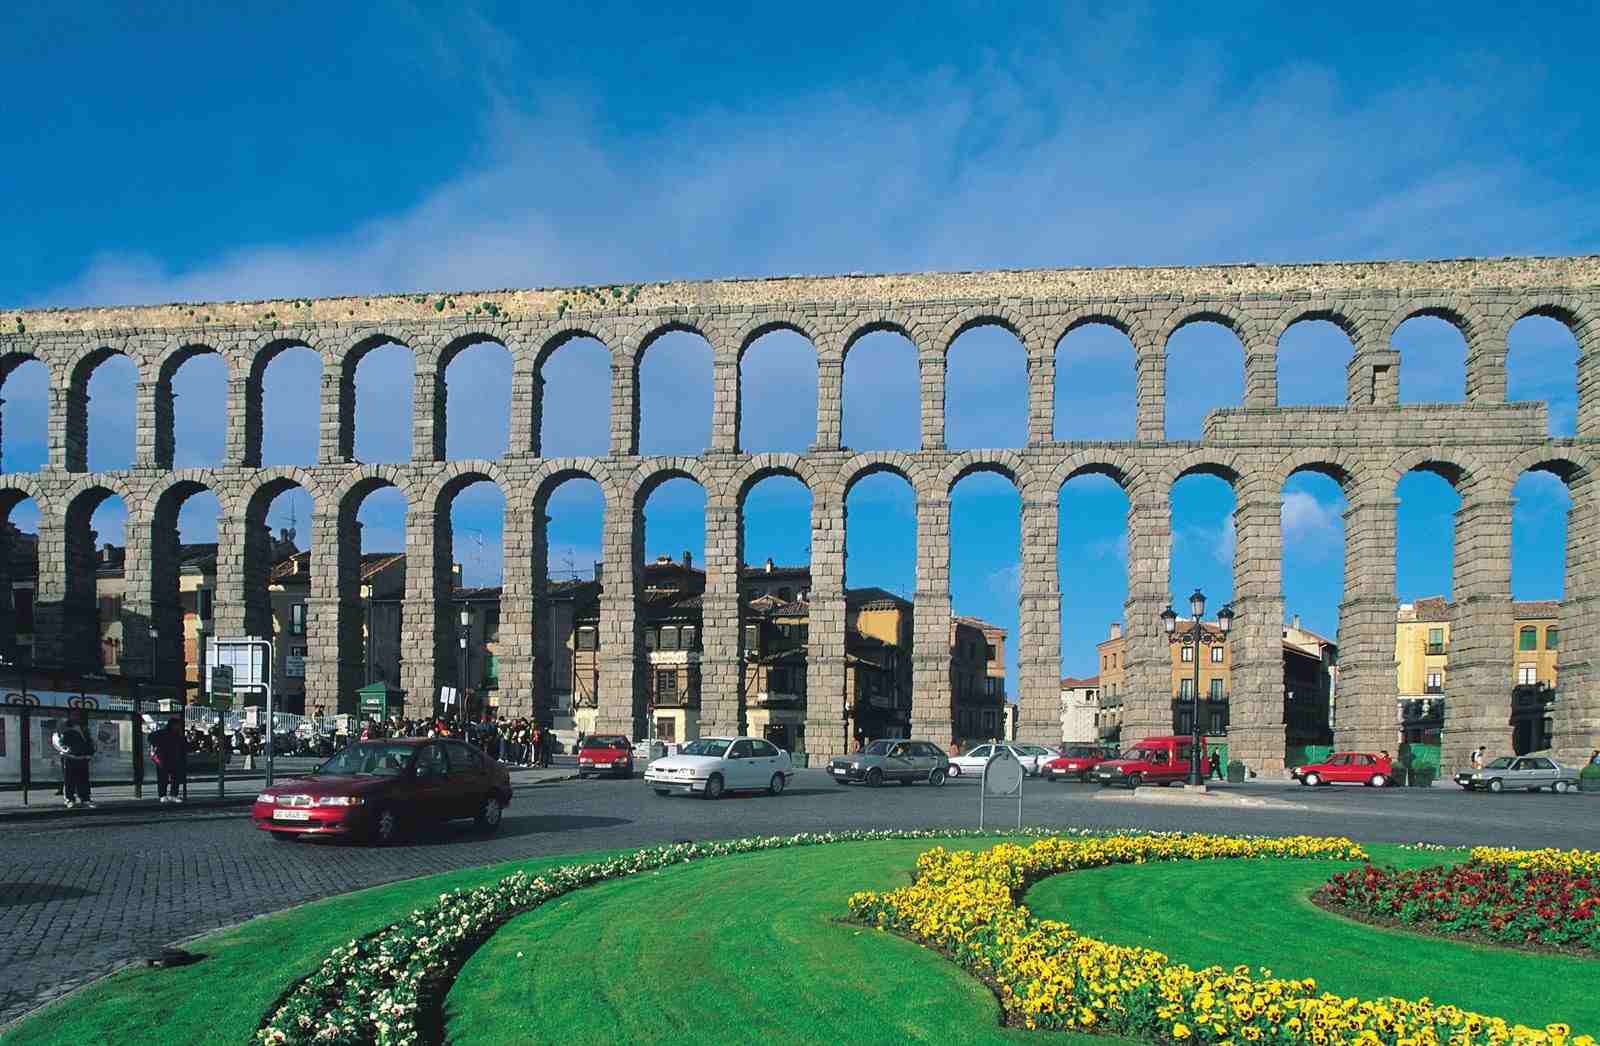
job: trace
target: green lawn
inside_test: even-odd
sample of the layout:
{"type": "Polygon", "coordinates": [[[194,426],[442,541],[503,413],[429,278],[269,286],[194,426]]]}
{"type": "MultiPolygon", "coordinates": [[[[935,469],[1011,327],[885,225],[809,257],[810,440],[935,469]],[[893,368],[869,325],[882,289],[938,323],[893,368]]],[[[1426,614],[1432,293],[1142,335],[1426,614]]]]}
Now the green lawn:
{"type": "MultiPolygon", "coordinates": [[[[1421,995],[1540,1027],[1551,1021],[1568,1021],[1578,1032],[1600,1032],[1600,995],[1593,990],[1600,967],[1594,959],[1537,954],[1448,941],[1365,925],[1324,912],[1309,901],[1309,894],[1332,873],[1351,866],[1345,862],[1232,860],[1112,867],[1057,876],[1037,884],[1025,900],[1036,916],[1063,919],[1077,929],[1115,943],[1152,947],[1193,966],[1246,964],[1266,967],[1281,976],[1316,978],[1321,988],[1348,996],[1421,995]]],[[[1369,846],[1375,863],[1425,866],[1460,857],[1369,846]]]]}
{"type": "MultiPolygon", "coordinates": [[[[904,884],[919,853],[938,842],[901,840],[795,849],[707,860],[580,890],[511,921],[466,964],[447,1001],[448,1033],[453,1043],[665,1041],[934,1041],[944,1044],[998,1041],[1089,1042],[1085,1037],[1017,1033],[997,1027],[998,1006],[986,988],[938,955],[900,939],[839,922],[850,892],[904,884]]],[[[1153,945],[1187,962],[1266,965],[1283,975],[1315,976],[1329,989],[1351,994],[1422,994],[1533,1023],[1568,1019],[1580,1030],[1600,1029],[1600,1002],[1584,992],[1596,968],[1592,961],[1473,947],[1371,928],[1323,913],[1305,899],[1311,889],[1343,864],[1334,862],[1219,861],[1122,867],[1060,875],[1031,890],[1028,905],[1112,941],[1153,945]]],[[[318,902],[211,935],[191,947],[210,956],[195,966],[169,971],[129,969],[57,1003],[0,1036],[6,1044],[244,1043],[278,995],[340,943],[401,917],[444,890],[491,881],[517,868],[534,870],[606,856],[592,853],[518,862],[419,879],[318,902]]],[[[1377,860],[1426,865],[1451,856],[1372,847],[1377,860]]],[[[994,840],[960,840],[944,846],[988,847],[994,840]]]]}
{"type": "MultiPolygon", "coordinates": [[[[506,1042],[841,1042],[860,1043],[1091,1042],[1102,1045],[1115,1040],[1000,1029],[998,1004],[985,986],[936,954],[891,935],[838,922],[851,891],[901,886],[928,840],[846,844],[737,856],[681,866],[576,892],[507,923],[463,968],[447,1000],[448,1041],[459,1046],[494,1046],[506,1042]]],[[[950,848],[992,846],[992,840],[944,841],[950,848]]]]}
{"type": "Polygon", "coordinates": [[[522,861],[419,878],[312,903],[212,934],[186,947],[209,957],[194,965],[166,970],[139,967],[126,969],[48,1007],[0,1035],[5,1046],[44,1044],[79,1046],[92,1043],[138,1044],[213,1043],[248,1043],[272,1002],[292,983],[316,967],[335,946],[398,919],[444,890],[474,886],[500,878],[518,868],[544,868],[574,862],[571,855],[553,859],[522,861]]]}

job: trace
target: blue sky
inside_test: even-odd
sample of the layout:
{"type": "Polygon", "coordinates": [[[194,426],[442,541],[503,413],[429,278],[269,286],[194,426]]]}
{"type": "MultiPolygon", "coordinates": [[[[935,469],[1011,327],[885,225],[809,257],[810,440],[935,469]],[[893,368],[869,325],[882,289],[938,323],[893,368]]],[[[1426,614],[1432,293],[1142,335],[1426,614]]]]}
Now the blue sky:
{"type": "MultiPolygon", "coordinates": [[[[283,5],[245,17],[199,4],[69,5],[22,2],[0,14],[8,118],[0,123],[0,304],[32,305],[332,294],[818,272],[1575,253],[1597,250],[1595,42],[1600,23],[1590,4],[1548,4],[1537,19],[1469,5],[1343,5],[1323,13],[1270,5],[808,5],[804,13],[745,5],[685,13],[642,5],[283,5]]],[[[1064,671],[1085,674],[1124,597],[1122,494],[1089,478],[1063,491],[1064,671]]],[[[957,610],[1015,626],[1018,497],[1003,481],[974,476],[955,491],[953,587],[957,610]]],[[[1334,486],[1308,476],[1285,492],[1285,607],[1332,635],[1342,583],[1342,507],[1334,486]]],[[[968,333],[951,352],[950,444],[1022,442],[1021,349],[999,330],[968,333]]],[[[1091,327],[1059,347],[1058,434],[1065,439],[1132,435],[1132,364],[1125,340],[1091,327]]],[[[753,449],[803,448],[814,427],[815,355],[802,338],[774,334],[747,355],[744,444],[753,449]]],[[[845,382],[846,442],[858,447],[915,445],[915,360],[907,345],[884,333],[851,354],[845,382]]],[[[700,451],[708,442],[710,359],[705,345],[685,334],[660,341],[644,362],[644,449],[700,451]]],[[[903,483],[862,483],[850,499],[849,582],[913,590],[914,503],[903,483]]],[[[1197,476],[1175,490],[1174,591],[1203,586],[1215,605],[1230,594],[1232,498],[1224,484],[1197,476]]],[[[573,343],[550,362],[546,446],[553,454],[602,450],[609,360],[599,345],[573,343]]],[[[1174,338],[1168,431],[1193,436],[1207,409],[1239,402],[1241,350],[1226,332],[1199,324],[1174,338]]],[[[1449,592],[1451,491],[1418,475],[1400,488],[1400,598],[1449,592]]],[[[1517,489],[1513,587],[1519,599],[1560,596],[1565,497],[1560,484],[1530,476],[1517,489]]],[[[503,400],[508,359],[484,346],[451,366],[453,457],[492,453],[505,441],[503,400]]],[[[1530,319],[1513,331],[1511,397],[1550,399],[1554,433],[1572,431],[1575,345],[1557,324],[1530,319]]],[[[314,458],[316,359],[291,352],[268,369],[268,460],[314,458]]],[[[1444,324],[1418,319],[1399,331],[1403,400],[1461,399],[1465,348],[1444,324]]],[[[1304,324],[1285,337],[1280,387],[1284,403],[1341,399],[1348,345],[1326,325],[1304,324]]],[[[761,485],[747,508],[746,557],[794,562],[806,556],[808,497],[796,483],[761,485]]],[[[200,358],[178,374],[179,461],[203,465],[221,452],[220,364],[200,358]]],[[[32,469],[43,459],[44,375],[24,366],[4,386],[4,468],[32,469]]],[[[91,386],[91,465],[125,465],[131,444],[132,375],[112,363],[91,386]]],[[[552,571],[586,569],[599,552],[597,490],[565,487],[551,512],[552,571]]],[[[665,486],[648,506],[647,554],[703,552],[702,495],[687,483],[665,486]]],[[[481,486],[457,502],[457,554],[472,581],[492,581],[498,569],[500,496],[481,486]]],[[[374,353],[357,374],[363,404],[409,395],[410,361],[399,348],[374,353]]],[[[404,411],[360,410],[357,454],[367,461],[405,458],[404,411]]],[[[367,548],[399,548],[404,528],[398,496],[377,496],[362,511],[367,548]]],[[[214,527],[215,503],[199,496],[184,511],[185,536],[203,540],[214,527]]],[[[310,503],[283,498],[272,519],[308,531],[310,503]]],[[[118,505],[96,519],[104,540],[119,537],[118,505]]]]}

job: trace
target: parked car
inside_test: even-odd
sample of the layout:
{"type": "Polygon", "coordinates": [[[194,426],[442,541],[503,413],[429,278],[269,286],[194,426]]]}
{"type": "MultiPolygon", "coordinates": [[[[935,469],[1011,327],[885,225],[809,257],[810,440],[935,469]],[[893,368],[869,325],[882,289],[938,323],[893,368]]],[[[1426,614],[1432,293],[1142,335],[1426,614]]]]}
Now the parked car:
{"type": "Polygon", "coordinates": [[[1037,778],[1043,776],[1045,765],[1056,756],[1056,751],[1043,745],[1019,742],[1010,742],[1009,745],[1022,763],[1026,771],[1037,778]]]}
{"type": "Polygon", "coordinates": [[[976,746],[964,753],[948,757],[948,774],[952,777],[959,777],[964,775],[981,776],[985,766],[998,748],[1008,748],[1023,766],[1026,775],[1037,776],[1043,764],[1051,755],[1050,751],[1039,746],[1004,742],[991,742],[976,746]]]}
{"type": "Polygon", "coordinates": [[[1072,778],[1082,782],[1087,782],[1099,764],[1114,756],[1116,752],[1097,745],[1064,745],[1055,757],[1045,762],[1043,770],[1045,776],[1056,781],[1072,778]]]}
{"type": "Polygon", "coordinates": [[[771,795],[781,794],[793,769],[790,755],[764,739],[751,737],[705,737],[682,745],[677,754],[653,761],[644,774],[645,781],[661,796],[698,793],[707,799],[716,799],[729,792],[766,790],[771,795]]]}
{"type": "Polygon", "coordinates": [[[937,746],[929,742],[907,739],[881,739],[869,742],[859,752],[832,760],[829,767],[830,776],[841,786],[853,782],[876,787],[888,781],[895,781],[907,785],[920,780],[938,786],[944,783],[948,772],[949,758],[937,746]]]}
{"type": "Polygon", "coordinates": [[[625,735],[596,735],[586,736],[579,747],[578,756],[579,779],[583,779],[593,774],[605,774],[622,777],[632,777],[634,765],[634,750],[630,741],[625,735]]]}
{"type": "Polygon", "coordinates": [[[1455,776],[1456,783],[1466,791],[1481,789],[1497,793],[1509,788],[1520,788],[1535,791],[1547,788],[1552,792],[1563,793],[1579,789],[1580,769],[1566,766],[1547,756],[1508,757],[1496,758],[1480,770],[1461,770],[1455,776]]]}
{"type": "Polygon", "coordinates": [[[512,796],[508,770],[476,748],[460,740],[416,738],[353,743],[302,778],[283,781],[259,793],[251,811],[256,826],[280,840],[303,836],[344,836],[386,845],[397,840],[405,831],[419,824],[471,817],[484,830],[495,831],[512,796]]]}
{"type": "Polygon", "coordinates": [[[1305,786],[1315,786],[1336,783],[1356,783],[1373,787],[1382,787],[1394,780],[1391,759],[1383,753],[1340,752],[1332,754],[1320,762],[1293,767],[1290,772],[1291,777],[1305,786]]]}
{"type": "MultiPolygon", "coordinates": [[[[1134,788],[1142,784],[1169,784],[1185,781],[1190,773],[1192,738],[1188,736],[1156,736],[1143,739],[1114,759],[1105,760],[1097,765],[1094,772],[1095,779],[1101,786],[1118,785],[1134,788]]],[[[1205,749],[1203,740],[1200,755],[1204,768],[1205,749]]]]}

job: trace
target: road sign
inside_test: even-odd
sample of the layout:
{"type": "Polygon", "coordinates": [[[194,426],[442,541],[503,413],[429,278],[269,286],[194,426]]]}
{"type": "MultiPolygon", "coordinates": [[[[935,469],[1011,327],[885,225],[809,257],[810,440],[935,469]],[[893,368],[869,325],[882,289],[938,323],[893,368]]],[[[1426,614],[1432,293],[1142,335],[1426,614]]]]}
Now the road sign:
{"type": "Polygon", "coordinates": [[[213,696],[231,698],[234,694],[234,677],[233,666],[226,664],[216,664],[211,667],[210,691],[213,696]]]}
{"type": "Polygon", "coordinates": [[[1024,768],[1010,748],[1004,745],[997,745],[994,753],[985,765],[980,788],[980,829],[984,828],[985,800],[990,797],[999,798],[1015,798],[1017,803],[1017,827],[1022,827],[1022,800],[1024,768]]]}

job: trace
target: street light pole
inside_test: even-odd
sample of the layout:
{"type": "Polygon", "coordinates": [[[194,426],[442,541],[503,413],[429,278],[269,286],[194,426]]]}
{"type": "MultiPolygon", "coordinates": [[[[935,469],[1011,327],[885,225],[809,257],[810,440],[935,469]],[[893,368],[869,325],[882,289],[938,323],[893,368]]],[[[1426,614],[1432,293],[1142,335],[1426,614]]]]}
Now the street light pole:
{"type": "Polygon", "coordinates": [[[467,702],[468,655],[470,636],[470,609],[463,603],[459,612],[458,645],[458,697],[465,722],[464,726],[471,721],[471,712],[467,702]]]}
{"type": "Polygon", "coordinates": [[[1205,632],[1203,621],[1206,598],[1198,588],[1191,594],[1192,628],[1181,634],[1176,629],[1178,616],[1170,604],[1160,615],[1169,641],[1189,646],[1193,649],[1191,747],[1190,785],[1202,786],[1206,779],[1201,765],[1204,742],[1200,713],[1200,669],[1201,651],[1206,647],[1225,643],[1234,615],[1231,604],[1225,604],[1217,614],[1219,635],[1213,637],[1205,632]]]}

